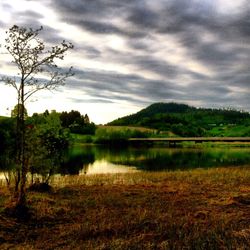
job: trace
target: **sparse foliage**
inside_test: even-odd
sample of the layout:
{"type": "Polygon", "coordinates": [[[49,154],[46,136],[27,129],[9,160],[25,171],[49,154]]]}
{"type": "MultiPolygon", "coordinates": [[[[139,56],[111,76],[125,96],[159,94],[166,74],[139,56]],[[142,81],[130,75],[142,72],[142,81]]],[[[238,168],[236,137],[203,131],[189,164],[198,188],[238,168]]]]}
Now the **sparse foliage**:
{"type": "Polygon", "coordinates": [[[20,186],[18,204],[22,206],[26,203],[25,187],[26,185],[26,177],[29,167],[29,160],[26,153],[25,155],[26,146],[25,135],[26,131],[25,120],[25,103],[30,97],[38,91],[46,89],[49,90],[53,90],[64,84],[66,79],[73,74],[71,67],[66,71],[59,68],[58,67],[56,62],[58,59],[63,60],[65,54],[68,50],[73,48],[73,45],[64,41],[59,45],[54,46],[50,49],[47,50],[43,41],[38,38],[39,32],[41,32],[43,28],[35,29],[28,29],[15,25],[6,32],[7,36],[5,43],[5,47],[13,59],[12,63],[16,66],[18,71],[17,76],[12,77],[6,76],[1,79],[17,91],[17,139],[16,138],[18,151],[17,156],[17,162],[21,167],[21,182],[20,186]]]}
{"type": "Polygon", "coordinates": [[[18,96],[18,103],[24,102],[32,95],[39,90],[46,89],[52,90],[59,86],[64,84],[66,78],[72,75],[72,68],[65,72],[59,69],[55,61],[57,59],[63,60],[66,51],[73,48],[73,45],[64,41],[59,45],[55,46],[48,50],[46,50],[43,42],[38,37],[39,33],[43,28],[36,29],[36,30],[19,27],[15,25],[6,32],[7,34],[6,43],[5,47],[13,59],[13,63],[18,67],[18,80],[14,77],[3,77],[3,80],[8,84],[12,86],[17,90],[18,96]]]}

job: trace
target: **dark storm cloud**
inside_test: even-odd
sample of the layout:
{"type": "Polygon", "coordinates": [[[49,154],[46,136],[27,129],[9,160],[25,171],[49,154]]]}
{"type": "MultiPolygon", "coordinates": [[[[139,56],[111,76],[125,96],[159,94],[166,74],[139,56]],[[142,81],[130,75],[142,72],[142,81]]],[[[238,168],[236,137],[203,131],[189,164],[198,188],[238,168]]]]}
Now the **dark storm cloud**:
{"type": "Polygon", "coordinates": [[[232,30],[233,30],[237,33],[241,34],[240,38],[245,38],[249,39],[250,37],[250,7],[248,7],[243,13],[242,15],[237,18],[237,19],[232,21],[229,25],[230,25],[232,30]]]}
{"type": "Polygon", "coordinates": [[[85,27],[86,30],[96,33],[101,34],[120,34],[120,35],[124,33],[123,31],[114,25],[108,23],[104,23],[97,21],[92,21],[83,20],[79,21],[79,24],[85,27]]]}
{"type": "MultiPolygon", "coordinates": [[[[173,26],[174,28],[175,35],[189,51],[189,54],[193,57],[214,70],[222,71],[236,63],[243,64],[246,62],[239,56],[243,53],[249,55],[250,51],[249,40],[250,42],[249,8],[243,9],[241,15],[233,16],[235,15],[229,15],[225,16],[221,15],[212,10],[208,11],[204,10],[198,11],[194,8],[196,4],[189,4],[190,8],[182,8],[187,4],[186,1],[175,1],[170,8],[171,10],[168,14],[168,18],[175,21],[173,26]],[[208,34],[214,37],[212,41],[205,41],[204,36],[208,34]]],[[[169,26],[168,22],[163,26],[161,26],[161,32],[169,33],[169,26]]]]}
{"type": "Polygon", "coordinates": [[[205,98],[210,99],[213,97],[219,98],[220,99],[227,98],[228,94],[229,96],[231,92],[230,89],[226,86],[222,85],[221,86],[219,82],[214,82],[212,81],[204,83],[198,81],[192,84],[192,88],[187,88],[185,92],[186,94],[187,92],[187,96],[192,96],[195,94],[196,97],[199,97],[203,99],[205,98]]]}
{"type": "Polygon", "coordinates": [[[201,27],[207,30],[211,30],[218,29],[222,28],[220,21],[215,13],[209,5],[205,6],[204,2],[202,2],[191,0],[182,0],[176,1],[172,0],[164,3],[156,12],[150,9],[146,4],[139,8],[136,6],[130,10],[130,12],[127,17],[127,22],[131,23],[142,29],[146,29],[150,32],[164,34],[179,35],[182,33],[190,32],[192,27],[201,27]]]}
{"type": "MultiPolygon", "coordinates": [[[[194,101],[210,106],[215,104],[221,107],[233,105],[237,107],[243,106],[250,111],[250,103],[248,95],[243,92],[250,88],[250,7],[247,0],[244,8],[235,13],[220,13],[216,8],[216,1],[176,0],[161,1],[131,0],[124,1],[110,0],[51,0],[50,5],[59,16],[61,20],[69,24],[75,25],[83,31],[87,31],[95,37],[93,44],[82,45],[73,37],[77,34],[70,34],[66,40],[71,39],[75,45],[75,51],[85,58],[90,58],[101,63],[109,62],[134,69],[139,73],[123,74],[112,71],[86,70],[77,69],[74,79],[70,80],[67,87],[84,90],[94,98],[88,102],[116,102],[116,100],[125,100],[129,102],[142,104],[157,101],[177,100],[190,103],[194,101]],[[123,38],[126,46],[124,50],[107,48],[103,41],[103,37],[114,34],[123,38]],[[171,58],[179,47],[184,51],[183,60],[178,66],[171,58]],[[204,70],[196,69],[191,69],[187,65],[191,59],[204,70]],[[145,73],[157,75],[157,80],[150,79],[145,73]],[[175,43],[169,43],[170,36],[175,43]],[[168,50],[160,50],[165,46],[168,50]],[[236,87],[239,91],[235,91],[236,87]]],[[[36,12],[27,11],[16,13],[24,25],[31,24],[38,28],[43,15],[36,12]]],[[[44,27],[43,38],[50,43],[63,40],[53,28],[44,27]]],[[[77,102],[82,100],[72,98],[77,102]]]]}
{"type": "Polygon", "coordinates": [[[137,6],[137,2],[142,2],[139,0],[140,1],[128,0],[124,1],[108,0],[70,0],[72,1],[64,0],[53,0],[52,2],[51,0],[51,5],[55,7],[60,13],[67,14],[71,15],[75,17],[75,20],[71,20],[75,23],[76,19],[80,19],[86,16],[86,17],[91,18],[89,17],[109,18],[116,15],[121,15],[125,12],[126,12],[128,8],[132,7],[133,8],[136,4],[137,6]]]}
{"type": "Polygon", "coordinates": [[[54,0],[56,1],[51,1],[51,5],[55,8],[55,10],[61,14],[62,20],[68,23],[75,24],[84,29],[93,33],[100,34],[114,34],[121,35],[129,37],[143,37],[147,35],[146,33],[141,31],[137,29],[135,30],[133,26],[127,27],[119,27],[120,24],[113,23],[113,18],[123,18],[126,22],[125,18],[127,14],[127,10],[133,8],[137,5],[136,1],[131,0],[122,2],[120,2],[113,0],[108,0],[104,1],[100,0],[76,0],[72,1],[62,0],[54,0]]]}
{"type": "Polygon", "coordinates": [[[176,65],[176,63],[172,63],[168,58],[164,57],[161,58],[153,56],[154,49],[152,49],[148,44],[148,50],[143,51],[151,54],[148,57],[144,52],[144,55],[136,55],[132,52],[122,52],[115,50],[110,50],[106,51],[108,54],[108,58],[114,62],[117,63],[121,62],[125,65],[134,65],[138,69],[138,73],[144,71],[150,72],[158,75],[165,79],[175,79],[177,80],[184,76],[190,76],[195,79],[207,80],[207,76],[201,73],[190,70],[185,67],[185,65],[176,65]]]}
{"type": "MultiPolygon", "coordinates": [[[[171,34],[181,41],[184,46],[189,50],[191,55],[202,62],[214,65],[214,63],[218,64],[231,63],[238,59],[238,52],[236,47],[240,44],[249,44],[250,38],[250,14],[249,7],[242,11],[241,15],[224,17],[211,8],[195,1],[179,0],[181,1],[170,1],[156,14],[149,9],[144,8],[144,10],[136,8],[133,9],[127,20],[140,28],[147,29],[149,33],[154,33],[171,34]],[[209,42],[201,40],[205,33],[210,33],[218,37],[213,41],[209,42]],[[227,47],[227,43],[232,46],[226,50],[222,47],[227,47]]],[[[244,52],[249,54],[249,45],[244,52]]]]}
{"type": "Polygon", "coordinates": [[[153,80],[149,80],[138,75],[132,74],[128,75],[124,74],[118,74],[114,72],[104,71],[103,72],[90,70],[88,71],[83,71],[75,69],[75,73],[74,80],[71,80],[69,87],[78,90],[82,89],[95,98],[101,100],[108,100],[112,101],[123,100],[135,103],[143,103],[143,104],[152,102],[152,100],[156,101],[160,99],[162,100],[168,98],[178,98],[183,95],[181,86],[176,85],[172,82],[165,82],[153,80]]]}
{"type": "Polygon", "coordinates": [[[158,23],[158,19],[159,17],[157,13],[152,11],[149,9],[142,6],[134,6],[134,8],[132,8],[130,13],[128,14],[127,21],[144,28],[150,29],[154,29],[157,27],[158,23]]]}
{"type": "MultiPolygon", "coordinates": [[[[248,62],[246,60],[241,58],[240,53],[238,53],[238,49],[236,48],[227,48],[227,44],[221,43],[210,42],[208,43],[202,43],[198,45],[189,52],[191,57],[192,57],[200,62],[208,68],[210,68],[213,72],[218,77],[223,74],[228,73],[232,70],[237,66],[238,70],[240,70],[241,65],[243,65],[248,62]]],[[[250,48],[243,51],[247,54],[250,53],[250,48]]],[[[229,78],[233,76],[234,75],[228,75],[229,78]]],[[[238,74],[237,70],[235,73],[238,74]]]]}
{"type": "Polygon", "coordinates": [[[158,74],[163,76],[171,78],[175,78],[179,72],[178,73],[178,69],[176,66],[172,65],[167,62],[166,61],[157,59],[153,57],[150,58],[146,56],[139,56],[141,57],[136,57],[136,63],[139,67],[158,74]]]}

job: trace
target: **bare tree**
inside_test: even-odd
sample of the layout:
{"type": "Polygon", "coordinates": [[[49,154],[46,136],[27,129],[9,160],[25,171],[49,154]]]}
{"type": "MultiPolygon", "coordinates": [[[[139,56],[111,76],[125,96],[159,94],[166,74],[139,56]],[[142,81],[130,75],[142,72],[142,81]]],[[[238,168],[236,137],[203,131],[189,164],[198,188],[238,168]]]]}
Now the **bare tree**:
{"type": "Polygon", "coordinates": [[[17,77],[12,77],[6,76],[1,79],[7,84],[15,88],[17,95],[17,105],[18,109],[17,122],[17,162],[20,166],[21,173],[20,184],[20,188],[18,191],[18,198],[17,205],[22,206],[26,206],[26,191],[25,193],[27,173],[29,169],[27,156],[26,158],[25,153],[25,104],[28,99],[37,92],[44,89],[51,90],[55,89],[65,83],[66,78],[73,75],[72,68],[67,69],[66,71],[59,68],[56,63],[57,59],[63,60],[66,51],[73,48],[73,45],[64,41],[59,45],[54,46],[50,49],[46,50],[44,42],[38,38],[39,32],[44,28],[35,29],[28,29],[14,25],[13,27],[6,31],[7,37],[5,40],[5,47],[10,55],[12,56],[13,60],[12,62],[16,65],[18,72],[17,77]]]}

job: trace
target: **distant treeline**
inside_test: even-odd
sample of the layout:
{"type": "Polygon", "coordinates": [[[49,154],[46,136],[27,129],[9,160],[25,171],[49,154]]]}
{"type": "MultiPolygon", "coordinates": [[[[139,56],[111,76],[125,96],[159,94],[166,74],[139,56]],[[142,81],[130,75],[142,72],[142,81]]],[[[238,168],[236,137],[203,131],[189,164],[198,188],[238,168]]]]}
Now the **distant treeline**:
{"type": "Polygon", "coordinates": [[[231,109],[209,109],[192,107],[184,104],[170,103],[156,103],[134,114],[120,118],[109,123],[108,125],[119,126],[140,126],[155,129],[160,133],[169,132],[181,136],[250,136],[250,114],[247,112],[239,111],[231,109]]]}
{"type": "MultiPolygon", "coordinates": [[[[83,134],[94,135],[95,133],[96,127],[94,123],[90,122],[89,118],[87,114],[83,115],[78,111],[73,110],[69,112],[65,112],[59,113],[55,111],[50,112],[47,110],[42,114],[34,113],[30,118],[25,110],[25,116],[26,136],[30,137],[32,135],[36,134],[40,141],[41,137],[42,138],[47,141],[52,138],[58,142],[53,141],[54,145],[58,143],[59,147],[61,147],[69,142],[69,133],[83,134]]],[[[16,105],[11,114],[13,115],[10,117],[0,117],[0,154],[8,149],[10,153],[15,150],[16,132],[16,120],[17,118],[15,110],[18,109],[16,105]]]]}
{"type": "Polygon", "coordinates": [[[73,110],[69,112],[64,112],[60,113],[60,119],[64,128],[69,128],[71,133],[84,134],[92,135],[95,134],[96,125],[92,122],[90,122],[90,120],[87,114],[83,115],[78,111],[75,111],[73,110]]]}

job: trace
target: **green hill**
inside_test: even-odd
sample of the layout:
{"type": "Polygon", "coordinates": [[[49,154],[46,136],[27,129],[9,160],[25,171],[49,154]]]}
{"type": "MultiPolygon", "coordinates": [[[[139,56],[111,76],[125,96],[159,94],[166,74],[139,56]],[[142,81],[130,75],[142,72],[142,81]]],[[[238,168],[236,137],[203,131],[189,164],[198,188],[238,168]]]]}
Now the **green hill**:
{"type": "Polygon", "coordinates": [[[169,132],[179,136],[250,136],[250,113],[246,112],[229,109],[209,109],[192,107],[184,104],[170,103],[156,103],[134,114],[120,118],[109,123],[107,125],[118,126],[137,126],[155,129],[157,129],[159,133],[163,134],[169,132]]]}

